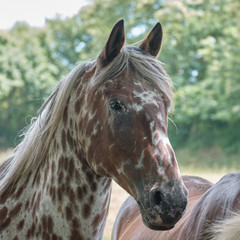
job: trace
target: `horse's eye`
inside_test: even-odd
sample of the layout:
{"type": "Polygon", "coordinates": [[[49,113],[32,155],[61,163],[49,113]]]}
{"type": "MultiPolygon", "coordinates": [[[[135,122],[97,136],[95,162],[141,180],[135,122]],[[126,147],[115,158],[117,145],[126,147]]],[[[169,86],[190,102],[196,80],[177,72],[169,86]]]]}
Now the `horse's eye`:
{"type": "Polygon", "coordinates": [[[110,102],[110,109],[116,112],[126,112],[127,109],[126,108],[124,104],[119,100],[113,100],[111,101],[110,102]]]}

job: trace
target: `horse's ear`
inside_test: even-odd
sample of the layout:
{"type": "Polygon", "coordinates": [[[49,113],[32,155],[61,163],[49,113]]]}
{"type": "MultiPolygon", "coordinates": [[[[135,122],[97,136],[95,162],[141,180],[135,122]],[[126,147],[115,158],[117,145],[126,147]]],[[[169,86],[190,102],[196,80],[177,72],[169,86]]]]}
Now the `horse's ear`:
{"type": "Polygon", "coordinates": [[[125,41],[124,22],[124,20],[122,19],[115,24],[105,45],[99,56],[99,58],[101,66],[105,66],[111,62],[121,51],[124,45],[125,41]]]}
{"type": "Polygon", "coordinates": [[[156,57],[159,53],[161,48],[163,32],[162,31],[162,27],[160,23],[158,22],[145,39],[144,39],[139,48],[140,48],[146,52],[151,54],[152,56],[156,57]]]}

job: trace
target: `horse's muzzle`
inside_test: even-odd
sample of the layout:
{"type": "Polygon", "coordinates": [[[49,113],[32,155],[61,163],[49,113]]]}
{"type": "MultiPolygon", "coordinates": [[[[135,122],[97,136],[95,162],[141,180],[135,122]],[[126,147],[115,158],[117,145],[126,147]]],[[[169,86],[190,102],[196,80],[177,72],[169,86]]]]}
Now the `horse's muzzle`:
{"type": "Polygon", "coordinates": [[[168,230],[174,227],[174,226],[181,218],[185,212],[188,196],[188,191],[184,185],[180,184],[180,185],[176,184],[170,189],[165,189],[161,187],[152,187],[149,191],[145,192],[144,196],[138,200],[138,202],[142,216],[143,221],[146,226],[154,230],[168,230]]]}

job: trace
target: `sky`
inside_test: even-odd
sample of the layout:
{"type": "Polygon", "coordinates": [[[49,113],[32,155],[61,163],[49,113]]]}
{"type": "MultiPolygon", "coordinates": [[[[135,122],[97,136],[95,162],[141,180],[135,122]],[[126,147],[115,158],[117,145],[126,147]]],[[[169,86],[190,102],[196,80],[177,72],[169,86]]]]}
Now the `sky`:
{"type": "Polygon", "coordinates": [[[0,29],[9,29],[13,26],[16,21],[26,21],[29,25],[39,27],[43,26],[46,18],[53,18],[56,14],[60,14],[64,17],[69,17],[77,13],[82,6],[86,5],[90,1],[86,0],[0,0],[0,29]]]}

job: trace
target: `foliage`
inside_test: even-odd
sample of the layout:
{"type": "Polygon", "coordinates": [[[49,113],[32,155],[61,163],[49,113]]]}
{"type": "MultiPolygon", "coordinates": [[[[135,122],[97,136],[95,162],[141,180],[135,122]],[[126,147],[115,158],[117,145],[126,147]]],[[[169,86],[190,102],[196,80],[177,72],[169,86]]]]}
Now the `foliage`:
{"type": "Polygon", "coordinates": [[[14,137],[19,130],[25,126],[25,115],[36,115],[36,109],[39,108],[42,103],[42,99],[49,94],[49,88],[53,85],[58,69],[48,61],[43,48],[41,48],[39,39],[40,37],[39,32],[23,23],[15,25],[13,29],[9,32],[1,32],[0,35],[0,106],[1,110],[0,121],[1,125],[0,144],[5,144],[9,142],[13,143],[14,137]]]}
{"type": "Polygon", "coordinates": [[[0,33],[0,107],[1,111],[0,120],[0,146],[7,142],[11,144],[16,132],[24,126],[24,119],[27,114],[34,115],[43,98],[49,94],[49,90],[56,82],[70,71],[76,63],[96,56],[101,50],[114,23],[124,17],[127,35],[127,42],[131,44],[142,39],[157,21],[161,21],[164,31],[164,40],[160,60],[164,62],[167,70],[175,85],[175,110],[171,112],[171,117],[177,126],[177,132],[174,126],[170,123],[169,134],[175,148],[179,148],[187,144],[194,148],[198,148],[202,146],[219,146],[230,152],[240,152],[240,132],[239,128],[240,118],[240,58],[240,11],[240,2],[236,0],[147,0],[132,1],[122,0],[92,0],[88,5],[79,10],[77,14],[71,18],[64,19],[60,16],[47,20],[45,27],[41,29],[34,29],[23,23],[18,23],[9,31],[0,33]]]}

